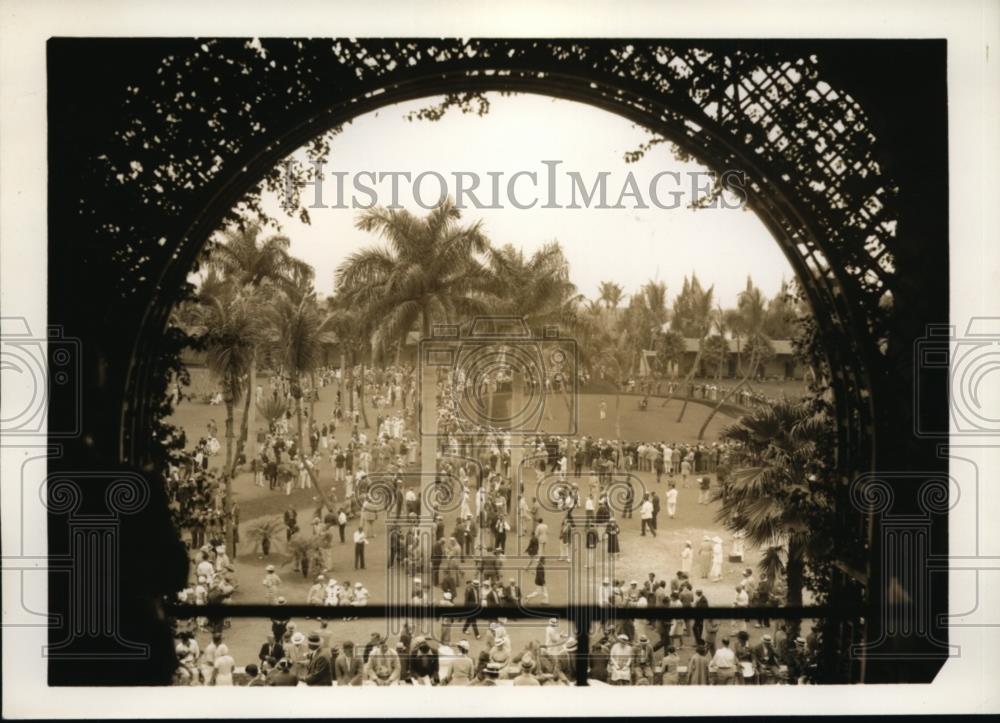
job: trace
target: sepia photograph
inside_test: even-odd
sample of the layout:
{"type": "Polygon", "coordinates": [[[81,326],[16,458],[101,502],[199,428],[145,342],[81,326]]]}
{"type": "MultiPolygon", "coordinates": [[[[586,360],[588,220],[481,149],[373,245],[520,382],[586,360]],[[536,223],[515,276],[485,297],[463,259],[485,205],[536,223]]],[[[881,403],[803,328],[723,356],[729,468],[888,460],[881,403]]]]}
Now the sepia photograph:
{"type": "MultiPolygon", "coordinates": [[[[455,687],[546,687],[554,696],[472,694],[487,715],[605,715],[634,699],[637,713],[716,712],[749,702],[760,712],[854,712],[839,686],[876,696],[940,691],[955,662],[987,674],[990,658],[963,653],[994,638],[996,552],[986,487],[997,431],[995,249],[981,256],[988,188],[995,188],[997,87],[980,78],[955,90],[956,27],[998,15],[995,3],[955,3],[955,24],[940,32],[785,33],[757,18],[746,32],[595,31],[545,31],[573,11],[558,3],[536,27],[498,20],[497,32],[410,32],[397,21],[380,32],[375,9],[347,31],[334,22],[219,32],[189,24],[187,32],[44,31],[37,48],[40,167],[3,188],[4,209],[15,208],[21,183],[43,192],[35,227],[4,225],[3,390],[5,637],[36,631],[37,684],[57,695],[96,694],[65,715],[90,715],[111,692],[143,718],[247,710],[246,715],[316,716],[315,701],[341,699],[353,715],[462,715],[455,687]],[[981,110],[960,119],[982,130],[980,166],[954,170],[967,149],[955,141],[956,110],[969,94],[981,110]],[[237,687],[358,688],[328,694],[233,691],[237,687]],[[972,183],[975,212],[958,214],[949,194],[972,183]],[[39,299],[41,315],[17,304],[25,288],[39,299]]],[[[997,698],[981,686],[963,699],[966,712],[996,712],[997,698]]],[[[29,147],[3,135],[3,166],[10,173],[29,147]]],[[[7,115],[33,93],[10,82],[2,100],[7,115]]],[[[920,23],[948,10],[918,3],[920,23]]],[[[302,5],[330,21],[334,6],[302,5]]]]}

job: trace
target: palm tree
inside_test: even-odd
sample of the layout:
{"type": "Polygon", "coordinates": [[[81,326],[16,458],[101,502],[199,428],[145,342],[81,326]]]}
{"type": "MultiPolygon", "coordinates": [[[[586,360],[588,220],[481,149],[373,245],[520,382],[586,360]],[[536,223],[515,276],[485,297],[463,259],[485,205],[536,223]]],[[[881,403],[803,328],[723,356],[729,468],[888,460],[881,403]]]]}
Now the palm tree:
{"type": "MultiPolygon", "coordinates": [[[[232,295],[229,299],[214,297],[199,309],[208,369],[221,386],[226,412],[226,460],[223,474],[225,515],[229,515],[232,509],[232,481],[247,438],[247,420],[252,395],[244,392],[246,378],[252,368],[256,346],[264,338],[259,312],[247,298],[232,295]],[[245,401],[238,445],[234,451],[234,411],[242,396],[245,401]]],[[[235,556],[233,528],[227,522],[227,532],[230,550],[235,556]]]]}
{"type": "Polygon", "coordinates": [[[679,364],[683,357],[685,350],[684,338],[677,330],[668,330],[660,333],[655,345],[661,368],[664,371],[668,369],[674,364],[679,364]]]}
{"type": "Polygon", "coordinates": [[[371,336],[371,325],[362,311],[352,305],[341,295],[336,295],[327,299],[327,316],[324,322],[323,328],[335,334],[341,347],[342,357],[342,377],[347,384],[350,412],[354,412],[354,388],[359,389],[359,405],[365,430],[369,428],[364,399],[365,355],[371,336]],[[360,384],[354,377],[354,367],[360,364],[360,384]]]}
{"type": "Polygon", "coordinates": [[[609,281],[602,281],[599,285],[598,292],[600,300],[605,304],[606,308],[611,310],[616,309],[623,300],[625,296],[623,287],[615,282],[609,281]]]}
{"type": "MultiPolygon", "coordinates": [[[[302,377],[312,375],[322,361],[322,335],[324,331],[324,319],[317,308],[314,297],[309,295],[297,303],[288,297],[280,298],[271,310],[272,327],[278,332],[276,354],[291,377],[291,394],[296,404],[297,434],[297,444],[300,463],[305,463],[302,422],[302,377]]],[[[313,485],[329,511],[335,508],[320,485],[313,468],[307,466],[313,485]]]]}
{"type": "Polygon", "coordinates": [[[366,321],[375,331],[372,344],[385,350],[398,342],[405,342],[407,333],[419,325],[424,338],[430,337],[432,322],[481,313],[485,308],[478,294],[487,276],[478,256],[486,252],[489,243],[481,230],[481,221],[465,227],[460,225],[461,213],[450,198],[421,219],[406,211],[376,207],[362,213],[355,225],[361,230],[378,233],[387,243],[387,247],[365,249],[353,254],[336,270],[336,282],[346,302],[360,308],[366,321]]]}
{"type": "MultiPolygon", "coordinates": [[[[242,294],[257,297],[262,302],[273,297],[275,290],[287,292],[293,291],[300,280],[304,278],[312,279],[313,267],[289,254],[290,240],[284,235],[263,236],[263,229],[260,224],[252,223],[245,226],[230,226],[222,231],[222,242],[211,247],[209,259],[209,274],[200,286],[203,294],[212,294],[214,290],[209,281],[213,272],[221,273],[225,282],[232,285],[242,294]]],[[[248,396],[253,398],[257,384],[257,350],[255,346],[247,376],[248,396]]],[[[250,418],[244,426],[252,434],[256,426],[255,406],[251,405],[248,410],[250,418]]],[[[251,446],[254,455],[256,450],[251,446]]]]}
{"type": "Polygon", "coordinates": [[[723,370],[726,364],[730,350],[729,342],[726,335],[734,330],[730,327],[728,313],[722,309],[721,304],[718,304],[713,319],[713,323],[716,329],[716,333],[720,340],[717,344],[721,350],[717,368],[717,384],[721,385],[723,374],[723,370]]]}
{"type": "Polygon", "coordinates": [[[553,241],[534,252],[530,257],[510,244],[487,250],[487,268],[489,273],[482,288],[489,308],[497,314],[521,318],[534,332],[547,325],[571,327],[576,323],[583,298],[569,278],[569,264],[558,241],[553,241]]]}
{"type": "MultiPolygon", "coordinates": [[[[681,294],[675,299],[672,326],[683,333],[692,334],[699,339],[698,352],[684,380],[677,388],[682,389],[687,388],[700,366],[706,339],[712,328],[712,312],[714,285],[704,290],[693,272],[690,281],[685,277],[681,294]]],[[[680,424],[686,411],[689,399],[685,394],[676,422],[680,424]]],[[[672,391],[663,402],[664,407],[670,402],[673,396],[672,391]]]]}
{"type": "Polygon", "coordinates": [[[832,499],[826,496],[818,480],[823,474],[823,464],[818,451],[832,431],[828,419],[803,402],[782,400],[773,404],[759,406],[722,432],[721,438],[739,444],[741,456],[719,496],[722,502],[716,518],[731,529],[745,533],[748,542],[766,550],[760,571],[767,576],[784,567],[787,584],[787,605],[801,606],[805,572],[811,553],[819,551],[825,542],[811,532],[810,517],[818,506],[829,505],[832,513],[832,499]]]}
{"type": "Polygon", "coordinates": [[[740,325],[747,341],[746,347],[750,353],[750,359],[745,374],[738,384],[728,390],[725,394],[721,395],[717,403],[706,417],[700,429],[698,438],[702,439],[709,424],[720,409],[730,398],[740,390],[751,385],[749,380],[756,374],[758,366],[771,348],[770,343],[763,331],[766,315],[766,300],[762,292],[753,284],[752,279],[748,276],[746,289],[739,294],[738,305],[740,313],[740,325]]]}

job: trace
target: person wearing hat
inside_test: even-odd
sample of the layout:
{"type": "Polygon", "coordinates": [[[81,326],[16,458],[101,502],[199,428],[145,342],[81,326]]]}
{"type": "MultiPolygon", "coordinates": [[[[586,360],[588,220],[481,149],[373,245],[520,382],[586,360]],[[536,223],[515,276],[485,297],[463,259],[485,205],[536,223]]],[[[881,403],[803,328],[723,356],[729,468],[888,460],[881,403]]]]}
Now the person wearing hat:
{"type": "Polygon", "coordinates": [[[629,643],[629,637],[624,634],[618,634],[616,642],[612,645],[609,655],[609,668],[610,678],[609,683],[613,685],[628,685],[632,683],[632,665],[634,654],[633,648],[629,643]]]}
{"type": "Polygon", "coordinates": [[[220,545],[215,548],[216,555],[215,564],[215,569],[216,573],[220,573],[233,570],[229,557],[226,553],[226,549],[224,545],[220,545]]]}
{"type": "Polygon", "coordinates": [[[350,604],[357,607],[367,606],[370,594],[369,592],[360,581],[354,583],[353,599],[350,604]]]}
{"type": "Polygon", "coordinates": [[[535,664],[533,657],[529,651],[522,656],[519,667],[520,673],[513,680],[513,685],[518,686],[540,686],[541,684],[532,672],[535,664]]]}
{"type": "Polygon", "coordinates": [[[475,676],[475,665],[469,654],[470,648],[469,642],[464,639],[455,644],[456,650],[450,661],[448,676],[442,680],[442,684],[452,686],[467,686],[471,684],[475,676]]]}
{"type": "Polygon", "coordinates": [[[472,685],[489,686],[496,686],[503,666],[497,663],[491,662],[483,667],[472,685]]]}
{"type": "Polygon", "coordinates": [[[545,647],[550,648],[555,648],[561,646],[565,641],[567,636],[559,629],[559,620],[555,617],[551,617],[548,621],[545,631],[544,642],[545,647]]]}
{"type": "Polygon", "coordinates": [[[805,638],[799,636],[795,638],[794,647],[790,652],[788,660],[788,683],[795,685],[803,682],[809,665],[809,653],[807,647],[807,642],[805,638]]]}
{"type": "Polygon", "coordinates": [[[199,561],[196,566],[195,574],[199,577],[206,577],[205,584],[209,584],[214,577],[216,570],[209,558],[212,551],[211,546],[205,546],[199,554],[199,561]]]}
{"type": "Polygon", "coordinates": [[[486,654],[486,659],[487,665],[495,665],[502,676],[503,670],[510,664],[511,660],[510,643],[506,638],[500,638],[495,641],[493,645],[486,654]]]}
{"type": "Polygon", "coordinates": [[[290,644],[286,646],[286,657],[292,662],[293,666],[302,667],[307,660],[309,651],[306,635],[299,630],[291,634],[290,644]]]}
{"type": "Polygon", "coordinates": [[[326,597],[326,579],[324,575],[320,574],[314,579],[314,583],[310,588],[307,594],[306,600],[306,604],[313,605],[323,605],[326,597]]]}
{"type": "Polygon", "coordinates": [[[638,642],[634,647],[634,673],[637,679],[646,679],[650,684],[653,679],[653,647],[646,634],[640,634],[638,642]]]}
{"type": "Polygon", "coordinates": [[[308,638],[309,655],[307,669],[302,679],[308,686],[333,686],[333,668],[329,650],[320,646],[322,642],[319,633],[312,633],[308,638]]]}
{"type": "Polygon", "coordinates": [[[752,657],[755,669],[757,670],[765,681],[773,680],[778,676],[779,660],[773,642],[773,638],[769,633],[762,636],[761,641],[751,648],[752,657]]]}
{"type": "Polygon", "coordinates": [[[280,594],[280,590],[282,583],[281,578],[276,574],[274,565],[270,564],[265,567],[265,575],[262,581],[265,591],[265,600],[267,605],[274,605],[280,594]]]}
{"type": "Polygon", "coordinates": [[[216,648],[214,660],[213,681],[212,685],[221,686],[231,686],[234,684],[233,679],[233,674],[235,666],[235,660],[229,653],[228,646],[221,642],[216,648]]]}

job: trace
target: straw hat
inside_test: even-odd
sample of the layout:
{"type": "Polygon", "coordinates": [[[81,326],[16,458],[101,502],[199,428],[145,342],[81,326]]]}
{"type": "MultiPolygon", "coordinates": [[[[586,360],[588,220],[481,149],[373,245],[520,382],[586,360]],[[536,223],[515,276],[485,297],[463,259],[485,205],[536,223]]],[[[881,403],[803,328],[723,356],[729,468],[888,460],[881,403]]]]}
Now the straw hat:
{"type": "Polygon", "coordinates": [[[274,572],[276,567],[272,564],[268,564],[265,568],[266,572],[274,572]]]}
{"type": "Polygon", "coordinates": [[[306,642],[306,636],[301,632],[295,632],[291,638],[291,643],[294,645],[300,645],[306,642]]]}

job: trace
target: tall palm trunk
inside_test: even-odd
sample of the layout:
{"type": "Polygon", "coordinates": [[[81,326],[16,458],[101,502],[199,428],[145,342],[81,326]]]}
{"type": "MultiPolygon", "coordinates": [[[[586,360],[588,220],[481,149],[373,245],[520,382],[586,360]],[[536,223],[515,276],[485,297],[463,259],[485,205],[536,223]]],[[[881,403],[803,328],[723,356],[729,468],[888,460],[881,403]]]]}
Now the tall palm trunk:
{"type": "MultiPolygon", "coordinates": [[[[802,594],[805,572],[804,544],[796,541],[794,536],[789,540],[786,570],[786,582],[787,588],[786,605],[790,607],[795,606],[801,607],[803,603],[802,594]]],[[[788,620],[788,632],[789,640],[793,640],[799,635],[801,623],[799,620],[788,620]]]]}
{"type": "Polygon", "coordinates": [[[224,470],[224,490],[223,515],[227,547],[235,555],[234,542],[235,536],[231,518],[228,516],[232,509],[232,471],[234,467],[233,447],[234,439],[233,429],[234,425],[234,401],[231,393],[227,393],[226,402],[226,460],[224,470]]]}
{"type": "Polygon", "coordinates": [[[616,439],[620,441],[622,437],[621,434],[620,395],[621,390],[619,385],[616,395],[615,414],[616,415],[615,419],[616,439]]]}
{"type": "Polygon", "coordinates": [[[365,365],[362,360],[360,367],[360,378],[358,386],[358,393],[359,405],[364,426],[364,429],[369,429],[370,425],[366,411],[364,399],[365,377],[365,365]]]}
{"type": "Polygon", "coordinates": [[[333,511],[335,508],[333,502],[322,488],[315,469],[311,466],[305,464],[306,459],[304,451],[303,440],[302,407],[302,397],[301,386],[299,386],[296,394],[294,394],[296,401],[297,435],[297,444],[300,463],[304,464],[313,486],[320,498],[327,511],[333,511]]]}
{"type": "Polygon", "coordinates": [[[311,391],[309,405],[309,417],[311,424],[315,419],[314,415],[315,411],[315,403],[318,391],[316,381],[316,376],[314,371],[310,371],[310,377],[311,391]]]}
{"type": "Polygon", "coordinates": [[[302,416],[302,395],[301,386],[296,383],[296,387],[293,391],[293,396],[295,399],[296,404],[297,438],[297,446],[300,459],[304,459],[303,433],[302,416]]]}
{"type": "MultiPolygon", "coordinates": [[[[688,387],[693,377],[701,362],[705,337],[702,338],[699,343],[699,348],[693,363],[689,371],[680,387],[682,389],[688,387]]],[[[689,395],[684,395],[682,405],[675,423],[680,423],[686,411],[689,399],[689,395]]],[[[668,403],[673,396],[672,392],[664,402],[664,406],[668,403]]]]}
{"type": "MultiPolygon", "coordinates": [[[[256,435],[256,392],[257,380],[256,357],[256,348],[252,351],[248,376],[247,401],[245,405],[243,420],[242,419],[241,440],[244,442],[248,440],[248,435],[256,435]]],[[[255,459],[257,450],[255,440],[250,446],[250,453],[247,455],[248,459],[255,459]]]]}
{"type": "Polygon", "coordinates": [[[225,474],[226,486],[226,498],[225,502],[227,519],[231,521],[227,525],[228,530],[227,541],[231,556],[236,557],[235,528],[232,524],[231,512],[233,507],[231,487],[240,459],[243,455],[249,434],[249,424],[250,412],[254,407],[252,396],[248,394],[244,401],[244,407],[241,422],[241,428],[234,455],[230,456],[227,448],[227,465],[225,474]]]}
{"type": "Polygon", "coordinates": [[[755,371],[758,364],[759,356],[756,352],[756,345],[751,351],[750,362],[746,373],[738,384],[721,396],[704,421],[699,431],[698,438],[701,441],[710,422],[718,412],[723,404],[738,391],[745,387],[750,387],[749,379],[755,371]]]}

